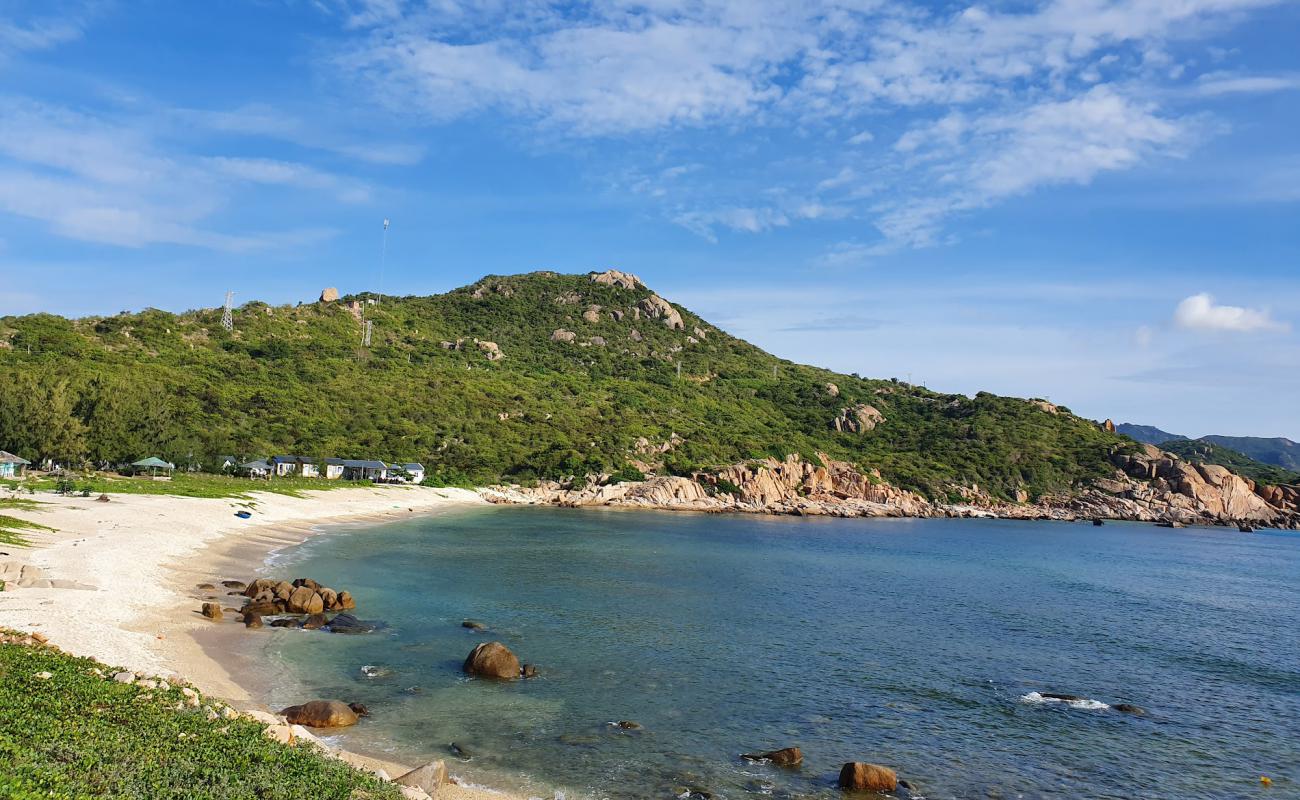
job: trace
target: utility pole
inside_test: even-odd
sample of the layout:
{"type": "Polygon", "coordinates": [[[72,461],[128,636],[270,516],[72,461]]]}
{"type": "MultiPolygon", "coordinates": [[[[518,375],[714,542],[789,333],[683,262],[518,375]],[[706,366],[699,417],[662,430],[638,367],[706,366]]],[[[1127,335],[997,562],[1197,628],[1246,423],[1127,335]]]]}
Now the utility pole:
{"type": "Polygon", "coordinates": [[[383,221],[383,234],[381,248],[381,261],[379,273],[379,295],[377,304],[382,304],[384,271],[386,259],[386,243],[387,233],[390,223],[390,219],[386,218],[383,221]]]}

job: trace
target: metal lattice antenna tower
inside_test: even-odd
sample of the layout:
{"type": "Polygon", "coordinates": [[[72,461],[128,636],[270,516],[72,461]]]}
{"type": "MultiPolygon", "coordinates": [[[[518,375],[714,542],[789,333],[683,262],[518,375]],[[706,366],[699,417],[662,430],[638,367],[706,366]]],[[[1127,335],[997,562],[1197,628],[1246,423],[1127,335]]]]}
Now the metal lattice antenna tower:
{"type": "Polygon", "coordinates": [[[234,291],[227,291],[226,294],[221,323],[223,328],[228,331],[233,330],[233,311],[232,311],[234,291]]]}

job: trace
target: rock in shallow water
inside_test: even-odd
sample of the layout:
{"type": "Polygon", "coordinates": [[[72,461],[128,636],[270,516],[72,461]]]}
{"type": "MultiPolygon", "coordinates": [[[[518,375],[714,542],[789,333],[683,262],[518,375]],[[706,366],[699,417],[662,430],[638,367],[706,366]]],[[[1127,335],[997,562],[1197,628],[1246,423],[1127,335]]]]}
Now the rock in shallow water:
{"type": "Polygon", "coordinates": [[[898,782],[896,774],[893,770],[882,766],[861,762],[850,762],[843,765],[839,775],[838,784],[841,789],[852,791],[864,791],[891,792],[897,790],[898,782]]]}
{"type": "Polygon", "coordinates": [[[519,660],[505,645],[499,642],[490,642],[477,645],[467,657],[463,665],[463,671],[470,675],[501,680],[512,680],[520,677],[521,667],[519,660]]]}
{"type": "Polygon", "coordinates": [[[380,623],[360,620],[351,614],[341,613],[333,617],[323,628],[331,633],[350,634],[359,634],[372,632],[380,627],[380,623]]]}
{"type": "Polygon", "coordinates": [[[766,761],[778,766],[796,766],[802,763],[803,757],[799,747],[790,747],[762,753],[744,754],[743,758],[753,761],[766,761]]]}
{"type": "Polygon", "coordinates": [[[358,715],[349,705],[337,700],[317,700],[284,709],[281,713],[290,724],[321,728],[345,727],[353,725],[358,721],[358,715]]]}

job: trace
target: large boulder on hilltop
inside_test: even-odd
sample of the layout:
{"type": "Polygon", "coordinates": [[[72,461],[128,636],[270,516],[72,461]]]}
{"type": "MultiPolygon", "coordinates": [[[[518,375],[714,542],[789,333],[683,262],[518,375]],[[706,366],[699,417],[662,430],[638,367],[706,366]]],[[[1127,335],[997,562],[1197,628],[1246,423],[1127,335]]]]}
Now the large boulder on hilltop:
{"type": "Polygon", "coordinates": [[[685,326],[682,316],[672,304],[657,295],[652,294],[651,296],[642,300],[638,305],[641,311],[651,318],[660,319],[672,330],[684,330],[685,326]]]}
{"type": "Polygon", "coordinates": [[[843,765],[839,777],[838,783],[840,788],[849,791],[861,791],[892,792],[897,789],[898,781],[896,774],[893,770],[882,766],[860,762],[851,762],[843,765]]]}
{"type": "Polygon", "coordinates": [[[284,709],[281,713],[290,724],[304,725],[308,727],[325,728],[345,727],[353,725],[358,721],[358,714],[347,704],[337,700],[317,700],[284,709]]]}
{"type": "Polygon", "coordinates": [[[590,280],[595,283],[614,286],[620,288],[631,290],[639,288],[645,288],[645,284],[633,274],[612,269],[601,272],[593,272],[589,273],[590,280]]]}
{"type": "Polygon", "coordinates": [[[324,303],[336,302],[339,298],[339,293],[337,288],[333,287],[328,287],[323,289],[320,295],[319,302],[324,303]]]}
{"type": "Polygon", "coordinates": [[[463,671],[473,676],[507,680],[517,679],[521,673],[521,665],[517,657],[501,642],[486,642],[476,646],[463,663],[463,671]]]}
{"type": "Polygon", "coordinates": [[[835,430],[841,432],[863,433],[872,430],[886,419],[881,412],[872,406],[865,404],[857,404],[857,405],[841,409],[840,413],[832,420],[831,427],[835,430]]]}

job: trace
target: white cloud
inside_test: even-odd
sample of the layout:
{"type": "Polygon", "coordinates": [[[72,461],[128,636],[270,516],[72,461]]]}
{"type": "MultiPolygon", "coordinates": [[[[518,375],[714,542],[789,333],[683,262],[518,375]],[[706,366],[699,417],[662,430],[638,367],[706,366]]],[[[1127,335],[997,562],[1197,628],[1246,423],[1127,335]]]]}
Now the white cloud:
{"type": "Polygon", "coordinates": [[[1196,94],[1207,97],[1213,97],[1237,94],[1259,94],[1300,90],[1300,74],[1292,73],[1273,75],[1246,75],[1231,73],[1215,72],[1200,76],[1195,87],[1196,94]]]}
{"type": "Polygon", "coordinates": [[[234,251],[290,246],[329,238],[333,232],[317,227],[299,230],[223,232],[210,226],[207,221],[225,206],[242,185],[275,183],[309,190],[329,189],[348,202],[361,200],[364,187],[303,165],[263,159],[204,157],[183,154],[157,141],[150,123],[74,111],[21,98],[0,99],[0,211],[45,223],[53,233],[67,238],[131,247],[162,243],[234,251]]]}
{"type": "Polygon", "coordinates": [[[1289,330],[1289,325],[1274,320],[1267,311],[1243,307],[1215,304],[1212,296],[1207,293],[1201,293],[1189,297],[1180,302],[1175,311],[1174,319],[1177,325],[1186,329],[1209,331],[1242,333],[1268,331],[1276,332],[1289,330]]]}
{"type": "MultiPolygon", "coordinates": [[[[944,232],[949,217],[1049,185],[1090,183],[1100,173],[1134,169],[1161,155],[1181,155],[1204,127],[1196,112],[1176,112],[1155,103],[1187,65],[1176,56],[1178,42],[1209,37],[1247,12],[1284,0],[1043,0],[1009,7],[930,10],[894,0],[823,0],[806,4],[777,0],[617,0],[581,5],[535,0],[514,4],[449,0],[425,5],[376,0],[345,5],[347,24],[366,33],[333,58],[332,65],[391,109],[434,124],[490,112],[539,128],[549,140],[619,137],[641,142],[669,131],[709,128],[726,137],[771,130],[857,130],[845,140],[839,132],[819,171],[789,175],[775,200],[761,197],[772,184],[770,152],[747,137],[748,160],[735,151],[719,177],[700,173],[674,187],[644,192],[664,203],[665,216],[709,238],[719,228],[757,232],[794,223],[788,197],[839,209],[838,216],[871,216],[888,250],[949,241],[944,232]],[[860,145],[901,127],[892,158],[860,145]],[[766,186],[740,188],[744,179],[766,186]]],[[[1222,78],[1198,84],[1203,92],[1262,91],[1264,84],[1227,83],[1222,78]]]]}

